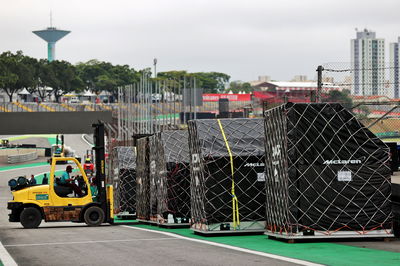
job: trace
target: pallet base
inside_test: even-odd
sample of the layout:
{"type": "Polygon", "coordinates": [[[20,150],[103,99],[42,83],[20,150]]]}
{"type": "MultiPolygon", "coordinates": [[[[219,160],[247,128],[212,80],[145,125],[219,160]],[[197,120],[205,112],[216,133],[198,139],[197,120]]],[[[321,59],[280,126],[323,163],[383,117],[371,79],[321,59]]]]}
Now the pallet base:
{"type": "Polygon", "coordinates": [[[155,221],[141,219],[137,219],[138,221],[139,222],[145,224],[156,226],[159,224],[155,221]]]}
{"type": "Polygon", "coordinates": [[[124,220],[136,220],[136,218],[137,218],[135,214],[118,214],[115,216],[119,219],[124,220]]]}
{"type": "Polygon", "coordinates": [[[228,235],[260,235],[264,233],[266,231],[264,230],[256,230],[258,229],[252,230],[221,230],[207,231],[196,229],[191,228],[192,231],[196,234],[204,236],[209,236],[228,235]]]}
{"type": "Polygon", "coordinates": [[[158,224],[159,227],[166,228],[188,228],[190,227],[190,223],[164,223],[162,224],[158,224]]]}
{"type": "Polygon", "coordinates": [[[274,239],[281,240],[285,240],[289,243],[293,243],[297,240],[316,239],[352,239],[375,238],[382,238],[386,241],[390,241],[388,240],[395,237],[393,233],[389,233],[384,230],[376,230],[368,232],[367,234],[361,234],[357,232],[353,231],[340,231],[330,234],[331,235],[315,232],[315,235],[284,235],[267,231],[264,234],[274,239]]]}

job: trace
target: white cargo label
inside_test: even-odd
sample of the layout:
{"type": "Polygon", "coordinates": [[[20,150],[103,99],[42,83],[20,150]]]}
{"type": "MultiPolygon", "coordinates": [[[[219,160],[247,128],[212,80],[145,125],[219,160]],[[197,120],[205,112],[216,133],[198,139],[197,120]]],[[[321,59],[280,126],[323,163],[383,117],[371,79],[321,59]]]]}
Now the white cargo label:
{"type": "Polygon", "coordinates": [[[344,181],[349,182],[347,181],[352,181],[352,172],[350,171],[338,171],[338,181],[344,181]]]}
{"type": "Polygon", "coordinates": [[[260,182],[266,181],[266,177],[265,173],[257,173],[257,181],[260,182]]]}

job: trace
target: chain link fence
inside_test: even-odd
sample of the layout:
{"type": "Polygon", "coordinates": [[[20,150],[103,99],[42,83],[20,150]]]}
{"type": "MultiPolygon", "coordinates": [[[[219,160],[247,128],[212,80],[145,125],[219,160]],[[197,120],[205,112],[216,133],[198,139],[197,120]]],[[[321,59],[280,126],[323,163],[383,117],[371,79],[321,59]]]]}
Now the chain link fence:
{"type": "Polygon", "coordinates": [[[321,102],[339,102],[350,111],[366,126],[379,137],[392,141],[400,141],[400,136],[398,128],[400,124],[399,73],[399,69],[388,63],[373,64],[372,62],[364,62],[362,66],[354,63],[331,63],[325,64],[319,67],[320,73],[319,81],[320,85],[318,96],[321,102]]]}

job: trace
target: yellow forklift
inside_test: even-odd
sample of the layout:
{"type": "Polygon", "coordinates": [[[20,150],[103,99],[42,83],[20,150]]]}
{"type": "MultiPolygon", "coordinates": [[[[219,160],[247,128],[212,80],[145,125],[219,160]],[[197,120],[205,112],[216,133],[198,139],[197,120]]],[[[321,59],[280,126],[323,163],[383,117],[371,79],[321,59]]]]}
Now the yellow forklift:
{"type": "Polygon", "coordinates": [[[62,221],[83,222],[90,226],[97,226],[103,223],[114,223],[113,202],[113,195],[112,186],[106,186],[105,179],[105,154],[104,131],[104,123],[93,124],[94,130],[95,172],[96,170],[94,181],[90,182],[81,164],[76,158],[70,157],[61,157],[57,156],[52,158],[49,180],[49,184],[43,185],[30,185],[24,176],[17,179],[11,179],[9,183],[13,196],[13,200],[8,202],[8,207],[11,211],[9,218],[9,222],[21,222],[24,228],[37,228],[43,219],[46,222],[58,222],[62,221]],[[59,179],[56,175],[56,165],[61,162],[67,162],[76,166],[78,173],[76,179],[81,181],[76,185],[81,191],[81,195],[74,195],[73,188],[60,184],[59,179]],[[96,195],[92,195],[91,186],[95,186],[97,191],[96,195]]]}

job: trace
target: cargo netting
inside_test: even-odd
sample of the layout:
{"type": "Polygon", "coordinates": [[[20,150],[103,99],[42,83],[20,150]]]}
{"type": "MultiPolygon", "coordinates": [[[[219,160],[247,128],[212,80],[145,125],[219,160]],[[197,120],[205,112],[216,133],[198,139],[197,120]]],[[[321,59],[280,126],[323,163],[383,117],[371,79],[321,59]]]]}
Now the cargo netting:
{"type": "Polygon", "coordinates": [[[114,198],[114,209],[119,213],[127,212],[133,215],[136,211],[136,156],[134,147],[120,146],[116,146],[112,151],[112,162],[113,176],[114,198]]]}
{"type": "Polygon", "coordinates": [[[351,234],[360,236],[375,233],[390,234],[392,217],[390,200],[391,188],[391,172],[389,166],[389,150],[385,144],[365,127],[347,110],[339,104],[294,104],[288,103],[265,112],[266,156],[267,179],[266,184],[266,228],[268,233],[286,236],[303,236],[351,234]]]}
{"type": "Polygon", "coordinates": [[[137,198],[136,196],[137,201],[136,205],[137,209],[137,218],[143,220],[149,220],[150,216],[150,194],[149,161],[149,140],[148,136],[137,140],[137,175],[136,190],[137,198]]]}
{"type": "Polygon", "coordinates": [[[189,144],[191,156],[191,199],[192,229],[203,231],[236,230],[259,230],[264,228],[265,214],[265,179],[264,138],[263,119],[220,119],[218,120],[194,120],[189,122],[189,144]]]}
{"type": "Polygon", "coordinates": [[[166,131],[153,135],[150,139],[150,211],[151,209],[150,219],[161,224],[168,223],[188,223],[190,215],[190,173],[188,139],[188,132],[185,130],[176,130],[174,131],[166,131]]]}

